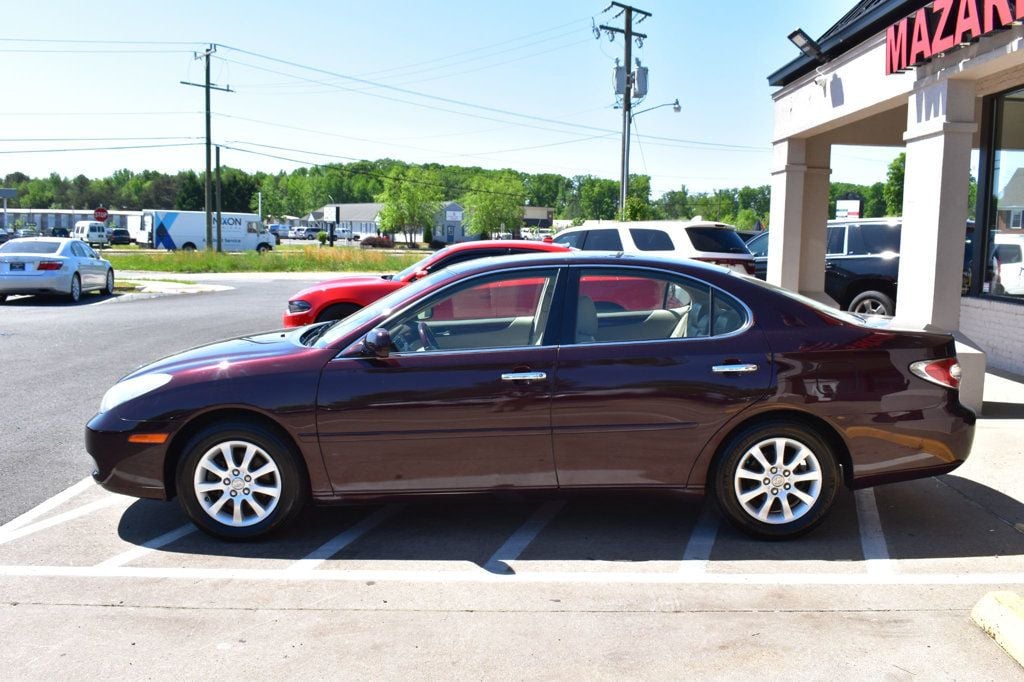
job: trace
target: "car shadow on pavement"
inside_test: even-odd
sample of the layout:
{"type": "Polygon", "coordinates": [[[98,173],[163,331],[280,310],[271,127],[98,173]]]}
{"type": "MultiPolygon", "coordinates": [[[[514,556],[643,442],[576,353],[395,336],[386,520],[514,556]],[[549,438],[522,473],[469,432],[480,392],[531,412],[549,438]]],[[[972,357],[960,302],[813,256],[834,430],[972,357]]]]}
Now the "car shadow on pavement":
{"type": "Polygon", "coordinates": [[[49,308],[72,307],[91,305],[114,299],[122,294],[116,292],[112,295],[89,293],[83,293],[78,302],[72,302],[69,298],[62,296],[24,295],[10,295],[0,307],[19,308],[49,308]]]}
{"type": "MultiPolygon", "coordinates": [[[[482,567],[501,557],[499,552],[515,533],[527,525],[545,502],[531,496],[504,494],[420,501],[400,504],[312,508],[293,527],[256,542],[226,542],[196,531],[163,546],[147,561],[166,562],[170,554],[178,564],[231,566],[247,560],[268,559],[290,562],[302,559],[349,529],[366,529],[329,558],[325,567],[340,569],[368,562],[470,562],[482,567]]],[[[985,486],[954,475],[877,487],[873,490],[889,555],[893,558],[1017,557],[1024,554],[1024,503],[985,486]]],[[[690,497],[660,494],[591,494],[543,498],[560,508],[515,558],[523,561],[594,562],[680,562],[701,516],[702,503],[690,497]]],[[[748,537],[717,516],[717,534],[710,561],[862,561],[864,557],[855,494],[842,489],[830,516],[812,532],[794,541],[768,542],[748,537]]],[[[176,502],[139,500],[124,512],[117,531],[123,540],[139,546],[188,522],[176,502]]]]}

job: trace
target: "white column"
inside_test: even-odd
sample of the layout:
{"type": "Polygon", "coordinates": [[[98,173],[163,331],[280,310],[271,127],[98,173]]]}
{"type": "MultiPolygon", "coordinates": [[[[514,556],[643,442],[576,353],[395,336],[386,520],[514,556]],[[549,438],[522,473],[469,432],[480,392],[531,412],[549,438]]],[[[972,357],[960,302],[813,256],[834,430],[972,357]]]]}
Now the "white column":
{"type": "Polygon", "coordinates": [[[915,90],[909,99],[908,121],[906,135],[906,157],[898,298],[896,318],[909,323],[929,325],[954,332],[959,326],[960,304],[972,137],[977,127],[974,121],[975,95],[972,81],[948,80],[915,90]]]}
{"type": "Polygon", "coordinates": [[[830,145],[819,140],[790,138],[774,144],[774,170],[772,174],[768,269],[767,278],[770,282],[832,305],[837,304],[824,293],[824,282],[830,170],[830,145]]]}
{"type": "Polygon", "coordinates": [[[976,96],[973,81],[947,80],[917,88],[909,99],[907,131],[904,136],[906,143],[906,162],[897,308],[895,317],[899,322],[953,332],[957,339],[957,355],[961,368],[960,401],[980,413],[982,407],[986,361],[985,354],[959,332],[962,277],[972,138],[977,127],[974,118],[976,96]]]}

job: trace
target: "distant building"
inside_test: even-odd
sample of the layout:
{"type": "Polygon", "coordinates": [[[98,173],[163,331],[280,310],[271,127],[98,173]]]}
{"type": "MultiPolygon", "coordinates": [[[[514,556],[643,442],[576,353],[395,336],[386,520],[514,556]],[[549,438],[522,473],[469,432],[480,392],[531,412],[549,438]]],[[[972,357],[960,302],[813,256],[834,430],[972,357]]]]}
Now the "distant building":
{"type": "Polygon", "coordinates": [[[347,204],[329,204],[307,215],[305,219],[307,225],[323,227],[337,223],[340,230],[362,238],[369,236],[377,236],[380,232],[380,212],[383,207],[383,203],[349,203],[347,204]]]}

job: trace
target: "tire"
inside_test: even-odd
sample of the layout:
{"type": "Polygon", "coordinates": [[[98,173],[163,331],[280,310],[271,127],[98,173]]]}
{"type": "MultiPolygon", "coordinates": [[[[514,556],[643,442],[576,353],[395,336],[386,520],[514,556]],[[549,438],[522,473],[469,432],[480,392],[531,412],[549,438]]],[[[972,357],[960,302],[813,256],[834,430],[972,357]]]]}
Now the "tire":
{"type": "Polygon", "coordinates": [[[346,317],[359,310],[361,307],[354,304],[334,304],[324,309],[316,318],[317,323],[327,321],[344,319],[346,317]]]}
{"type": "Polygon", "coordinates": [[[854,298],[848,307],[848,311],[860,314],[880,315],[893,316],[895,311],[895,305],[893,299],[886,294],[881,292],[872,290],[863,292],[854,298]]]}
{"type": "Polygon", "coordinates": [[[839,470],[834,454],[826,441],[811,430],[793,422],[780,420],[755,424],[743,429],[731,438],[723,450],[711,479],[712,489],[720,508],[734,525],[742,531],[758,538],[777,540],[794,538],[806,533],[819,524],[833,504],[838,485],[839,470]],[[783,444],[781,465],[778,458],[777,443],[783,444]]]}
{"type": "Polygon", "coordinates": [[[263,536],[285,527],[300,514],[309,497],[307,477],[299,455],[280,435],[257,423],[244,421],[230,421],[212,425],[192,436],[177,467],[176,482],[180,505],[195,525],[208,534],[227,540],[248,540],[263,536]],[[266,471],[253,479],[250,474],[266,471]],[[232,462],[227,462],[227,454],[231,455],[232,462]]]}
{"type": "Polygon", "coordinates": [[[115,283],[114,280],[114,273],[112,269],[108,269],[106,277],[106,283],[104,288],[103,293],[108,296],[113,296],[114,294],[115,283]]]}
{"type": "Polygon", "coordinates": [[[261,243],[257,246],[256,251],[261,255],[270,251],[271,250],[271,246],[265,243],[261,243]]]}
{"type": "Polygon", "coordinates": [[[196,246],[192,243],[191,242],[184,244],[182,247],[182,251],[187,252],[192,252],[196,251],[196,246]]]}
{"type": "Polygon", "coordinates": [[[81,280],[79,274],[75,273],[73,275],[68,295],[69,300],[73,303],[77,303],[80,301],[82,292],[81,285],[81,280]]]}

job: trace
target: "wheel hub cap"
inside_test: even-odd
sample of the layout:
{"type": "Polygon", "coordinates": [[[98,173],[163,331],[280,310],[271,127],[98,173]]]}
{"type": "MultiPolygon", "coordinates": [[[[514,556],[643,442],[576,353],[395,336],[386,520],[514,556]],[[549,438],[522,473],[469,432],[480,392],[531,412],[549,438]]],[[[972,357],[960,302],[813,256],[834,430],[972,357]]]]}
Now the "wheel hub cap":
{"type": "Polygon", "coordinates": [[[282,482],[280,472],[272,456],[262,448],[250,442],[234,440],[224,442],[211,447],[200,459],[194,473],[194,493],[201,507],[211,518],[224,525],[234,527],[246,527],[261,522],[275,510],[282,492],[282,482]]]}
{"type": "Polygon", "coordinates": [[[803,443],[791,438],[780,437],[762,440],[748,449],[741,458],[734,474],[734,489],[736,498],[744,512],[760,522],[776,525],[790,523],[802,517],[810,511],[820,497],[822,486],[822,472],[820,463],[813,451],[803,443]]]}

